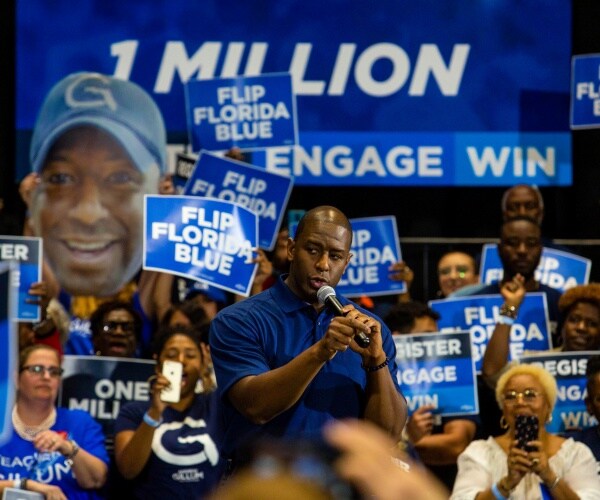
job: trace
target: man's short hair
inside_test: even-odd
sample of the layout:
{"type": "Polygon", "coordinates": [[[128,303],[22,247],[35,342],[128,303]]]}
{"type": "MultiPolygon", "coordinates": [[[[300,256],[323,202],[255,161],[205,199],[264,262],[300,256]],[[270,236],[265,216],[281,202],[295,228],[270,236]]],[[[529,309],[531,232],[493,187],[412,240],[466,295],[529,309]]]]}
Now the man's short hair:
{"type": "Polygon", "coordinates": [[[541,230],[540,226],[534,218],[524,215],[519,215],[507,219],[503,221],[500,227],[500,236],[501,236],[503,228],[507,225],[511,223],[521,221],[525,221],[530,223],[534,225],[541,230]]]}
{"type": "Polygon", "coordinates": [[[319,206],[308,211],[302,216],[298,224],[293,239],[297,240],[303,231],[307,221],[316,218],[316,214],[324,212],[328,212],[332,215],[323,220],[338,224],[348,230],[350,234],[350,241],[352,241],[353,232],[352,231],[352,227],[347,217],[340,210],[335,207],[329,206],[319,206]]]}
{"type": "Polygon", "coordinates": [[[119,142],[127,152],[139,170],[145,172],[152,164],[156,164],[162,173],[166,172],[166,132],[162,115],[157,105],[150,95],[137,84],[98,73],[78,72],[69,75],[60,81],[50,90],[41,108],[34,129],[30,149],[30,161],[33,172],[40,172],[50,149],[56,140],[69,130],[79,126],[93,126],[105,130],[119,142]]]}
{"type": "Polygon", "coordinates": [[[519,184],[506,189],[504,193],[501,200],[501,208],[502,212],[506,212],[506,206],[508,197],[515,188],[522,187],[526,187],[531,189],[535,194],[537,198],[539,206],[542,211],[544,210],[544,202],[543,197],[539,189],[536,185],[519,184]]]}

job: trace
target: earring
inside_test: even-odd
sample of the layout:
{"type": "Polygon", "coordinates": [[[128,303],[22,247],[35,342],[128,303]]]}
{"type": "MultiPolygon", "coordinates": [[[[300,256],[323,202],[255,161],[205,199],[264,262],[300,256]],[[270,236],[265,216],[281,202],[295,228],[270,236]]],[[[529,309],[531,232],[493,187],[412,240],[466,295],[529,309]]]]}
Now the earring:
{"type": "Polygon", "coordinates": [[[553,418],[551,413],[550,413],[546,421],[547,423],[551,423],[552,422],[552,418],[553,418]]]}
{"type": "Polygon", "coordinates": [[[503,415],[500,419],[500,427],[503,429],[508,429],[509,426],[504,416],[503,415]]]}
{"type": "Polygon", "coordinates": [[[203,392],[204,392],[204,387],[203,383],[201,379],[198,379],[194,390],[195,394],[199,394],[203,392]]]}

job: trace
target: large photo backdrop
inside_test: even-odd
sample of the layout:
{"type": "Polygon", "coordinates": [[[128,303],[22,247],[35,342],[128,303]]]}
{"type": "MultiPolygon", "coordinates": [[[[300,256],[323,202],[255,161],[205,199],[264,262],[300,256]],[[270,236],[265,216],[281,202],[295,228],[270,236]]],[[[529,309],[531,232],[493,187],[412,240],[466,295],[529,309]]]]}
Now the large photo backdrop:
{"type": "Polygon", "coordinates": [[[96,71],[134,81],[150,93],[163,112],[170,145],[187,145],[184,86],[188,80],[290,72],[297,99],[300,146],[294,152],[276,148],[252,155],[252,162],[276,172],[293,175],[297,186],[325,185],[348,186],[499,186],[522,182],[548,186],[566,186],[572,183],[571,150],[568,114],[570,58],[570,3],[550,0],[540,9],[539,2],[510,0],[500,2],[466,1],[454,2],[381,0],[375,9],[368,3],[301,1],[191,2],[168,0],[120,2],[110,0],[78,2],[17,1],[17,179],[28,173],[27,151],[35,118],[46,93],[57,81],[76,70],[96,71]]]}

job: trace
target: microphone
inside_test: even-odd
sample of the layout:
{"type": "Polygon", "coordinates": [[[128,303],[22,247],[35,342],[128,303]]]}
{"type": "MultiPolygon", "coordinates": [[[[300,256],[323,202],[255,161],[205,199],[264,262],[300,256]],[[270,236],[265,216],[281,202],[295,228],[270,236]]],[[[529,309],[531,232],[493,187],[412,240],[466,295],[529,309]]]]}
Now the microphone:
{"type": "MultiPolygon", "coordinates": [[[[345,316],[342,305],[338,299],[337,299],[335,290],[330,286],[325,285],[319,288],[317,292],[317,296],[319,303],[324,305],[336,316],[345,316]]],[[[370,344],[370,339],[364,332],[360,331],[354,337],[354,339],[360,347],[367,348],[370,344]]]]}

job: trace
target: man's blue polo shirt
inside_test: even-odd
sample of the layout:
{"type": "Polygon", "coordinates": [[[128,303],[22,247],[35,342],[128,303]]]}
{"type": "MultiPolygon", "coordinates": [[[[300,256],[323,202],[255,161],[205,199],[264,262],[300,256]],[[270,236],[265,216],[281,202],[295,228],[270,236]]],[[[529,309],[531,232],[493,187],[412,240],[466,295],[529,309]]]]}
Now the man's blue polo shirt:
{"type": "MultiPolygon", "coordinates": [[[[276,437],[320,439],[322,426],[333,419],[363,417],[365,403],[366,373],[361,367],[361,357],[350,349],[338,353],[325,364],[309,385],[299,401],[292,407],[262,426],[253,424],[233,408],[227,397],[228,390],[239,380],[249,375],[258,375],[285,365],[323,337],[333,316],[326,308],[318,314],[312,306],[298,298],[284,282],[285,274],[268,290],[223,309],[211,323],[210,334],[211,352],[225,415],[225,434],[223,454],[232,458],[236,450],[248,440],[263,435],[276,437]]],[[[397,381],[396,349],[389,330],[380,319],[376,318],[381,323],[382,329],[383,348],[390,361],[388,368],[399,392],[397,381]]],[[[346,298],[337,296],[342,304],[350,303],[346,298]]],[[[355,305],[360,310],[368,314],[365,310],[355,305]]],[[[261,394],[255,397],[269,397],[261,394]]],[[[286,386],[279,389],[285,392],[286,386]]]]}

